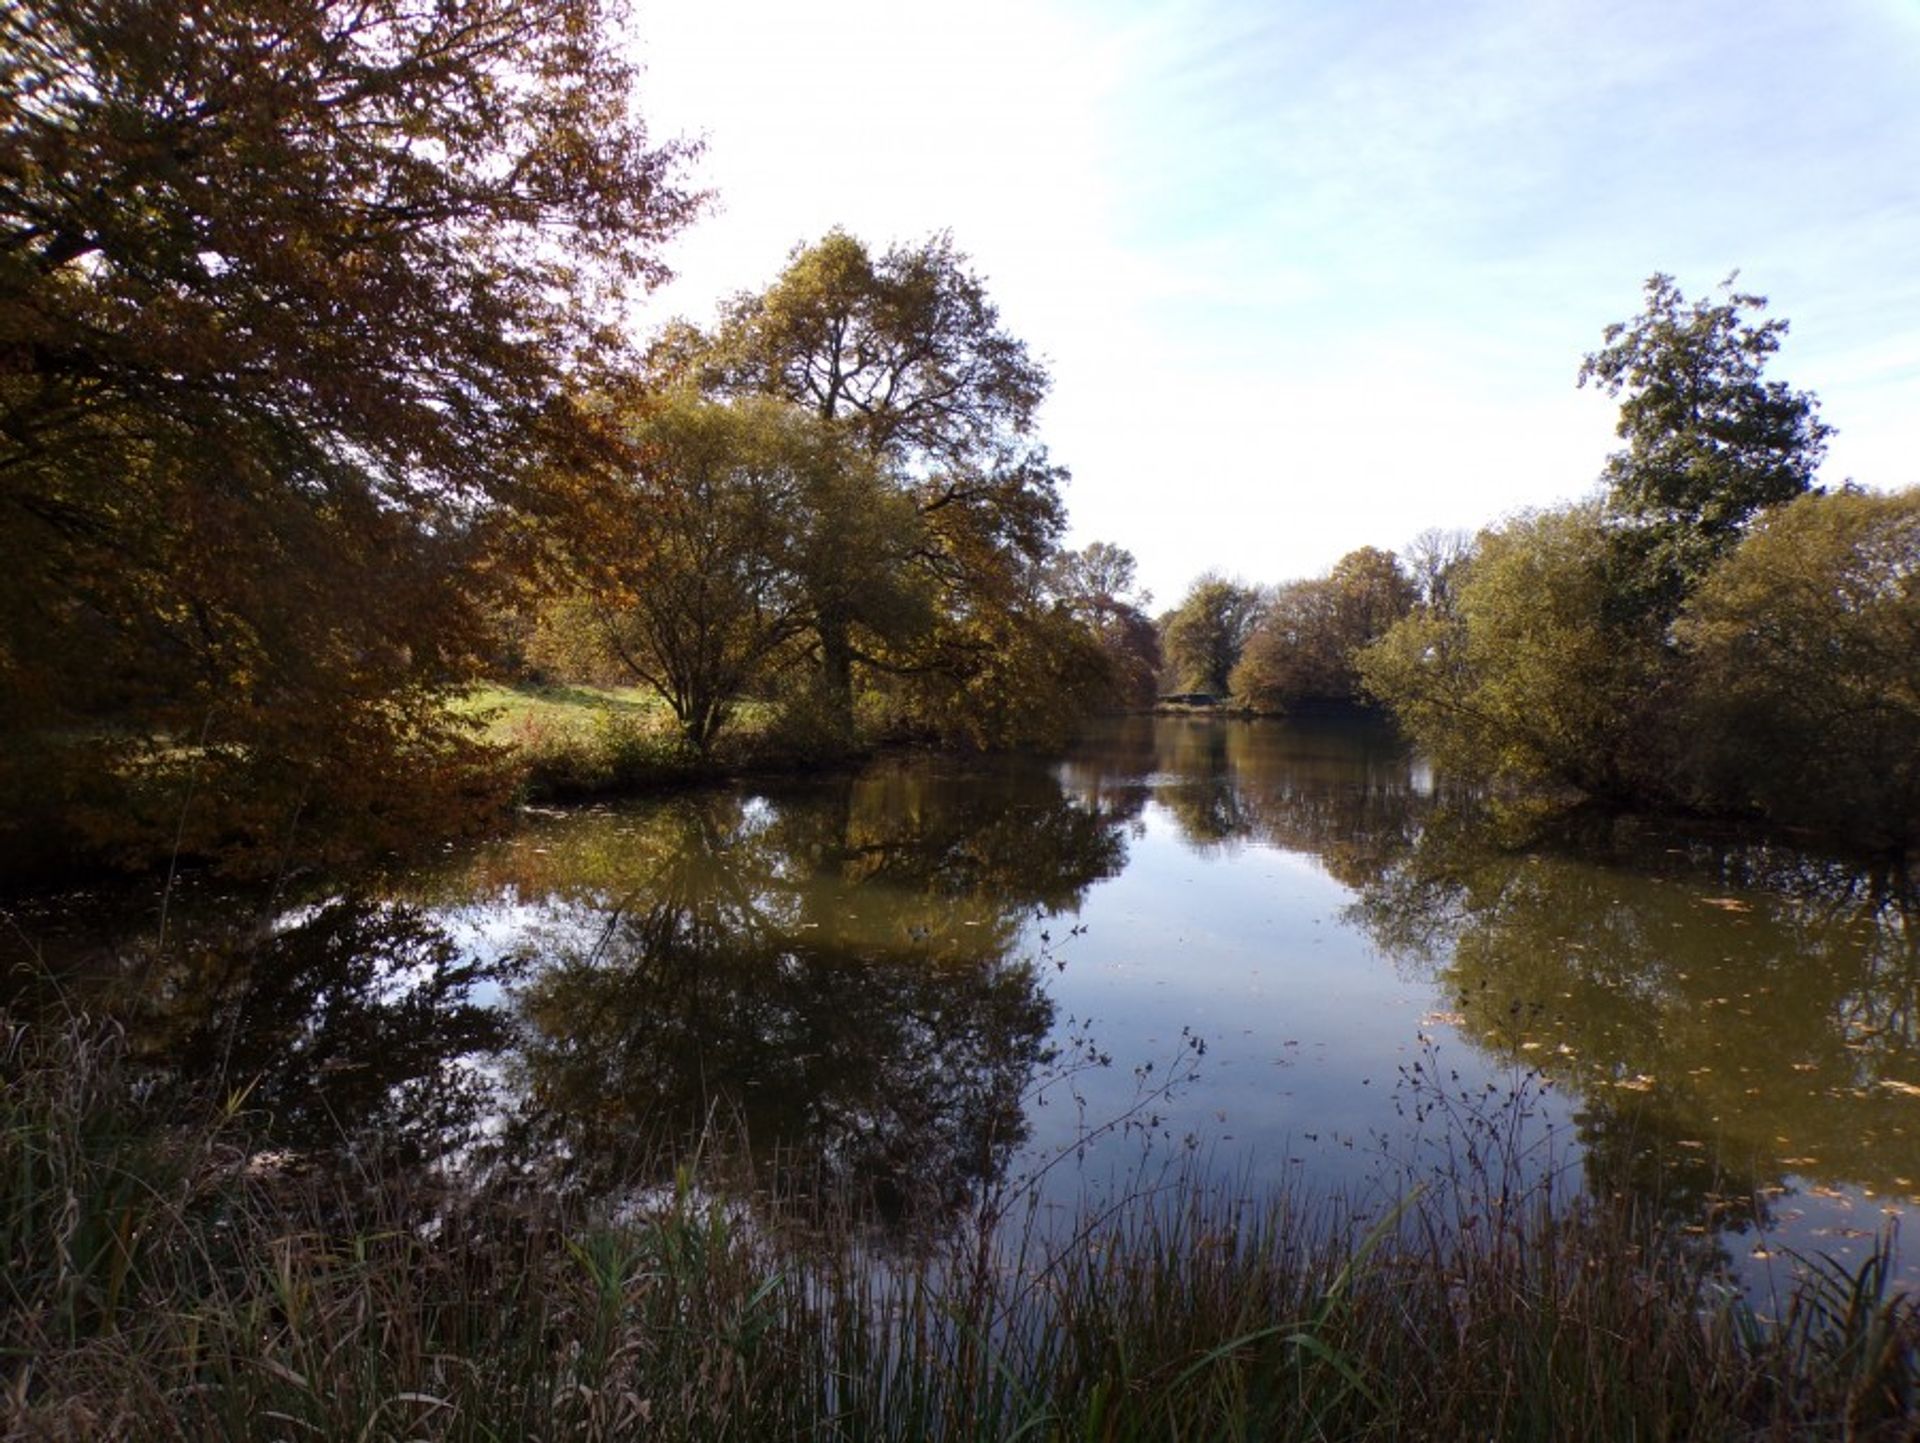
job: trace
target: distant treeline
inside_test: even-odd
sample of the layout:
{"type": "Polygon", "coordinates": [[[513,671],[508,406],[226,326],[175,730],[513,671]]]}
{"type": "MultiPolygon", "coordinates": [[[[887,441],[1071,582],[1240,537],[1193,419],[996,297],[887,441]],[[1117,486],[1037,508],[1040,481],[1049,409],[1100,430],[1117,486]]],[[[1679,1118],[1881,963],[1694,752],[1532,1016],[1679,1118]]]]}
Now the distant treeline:
{"type": "Polygon", "coordinates": [[[1262,590],[1210,574],[1162,622],[1172,681],[1270,711],[1320,700],[1385,703],[1436,764],[1459,778],[1623,806],[1673,808],[1752,817],[1861,847],[1903,849],[1920,839],[1920,489],[1888,494],[1814,484],[1831,429],[1819,419],[1817,398],[1762,374],[1788,326],[1758,317],[1765,299],[1724,286],[1717,297],[1688,302],[1669,276],[1650,278],[1641,315],[1612,327],[1579,376],[1621,399],[1620,449],[1607,459],[1598,496],[1582,503],[1520,514],[1475,536],[1427,531],[1400,555],[1367,547],[1345,557],[1324,577],[1262,590]]]}

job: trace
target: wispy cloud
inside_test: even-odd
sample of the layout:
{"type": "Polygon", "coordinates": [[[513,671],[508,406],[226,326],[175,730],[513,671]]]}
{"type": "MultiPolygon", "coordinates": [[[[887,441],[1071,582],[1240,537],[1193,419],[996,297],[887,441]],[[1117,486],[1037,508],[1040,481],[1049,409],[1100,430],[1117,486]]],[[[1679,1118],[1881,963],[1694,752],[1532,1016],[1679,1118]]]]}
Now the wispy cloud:
{"type": "Polygon", "coordinates": [[[764,282],[791,245],[842,222],[879,243],[948,227],[987,273],[1008,324],[1053,360],[1047,439],[1078,476],[1071,495],[1078,534],[1128,544],[1163,598],[1208,564],[1267,580],[1320,569],[1353,544],[1393,544],[1428,524],[1470,524],[1587,489],[1610,443],[1611,410],[1571,379],[1605,323],[1632,313],[1644,275],[1664,268],[1698,292],[1736,266],[1796,324],[1781,374],[1821,391],[1843,433],[1833,463],[1884,485],[1920,481],[1906,436],[1919,312],[1920,30],[1911,0],[1838,0],[1826,5],[1653,0],[1423,3],[1407,0],[983,0],[964,8],[859,1],[805,10],[767,0],[656,0],[641,12],[657,121],[710,134],[708,173],[727,207],[683,244],[667,306],[701,315],[719,292],[764,282]]]}

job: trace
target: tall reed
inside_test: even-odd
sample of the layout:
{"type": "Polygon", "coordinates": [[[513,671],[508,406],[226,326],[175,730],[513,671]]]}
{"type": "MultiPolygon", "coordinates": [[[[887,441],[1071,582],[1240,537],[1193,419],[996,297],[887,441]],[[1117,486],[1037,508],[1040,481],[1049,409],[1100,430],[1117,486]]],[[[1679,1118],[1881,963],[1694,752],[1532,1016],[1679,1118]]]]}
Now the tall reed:
{"type": "Polygon", "coordinates": [[[1770,1324],[1729,1288],[1699,1243],[1653,1221],[1540,1191],[1474,1227],[1460,1179],[1441,1181],[1369,1213],[1288,1193],[1253,1201],[1194,1179],[1050,1232],[1017,1207],[989,1211],[989,1230],[910,1257],[882,1247],[850,1208],[827,1220],[710,1192],[696,1157],[668,1188],[634,1192],[615,1216],[504,1191],[429,1191],[416,1179],[290,1173],[248,1156],[219,1112],[185,1128],[149,1114],[142,1080],[113,1029],[77,1023],[47,1030],[0,1024],[0,1238],[7,1270],[0,1298],[0,1425],[9,1439],[681,1440],[1911,1438],[1920,1331],[1913,1301],[1894,1290],[1885,1246],[1854,1270],[1816,1259],[1770,1324]]]}

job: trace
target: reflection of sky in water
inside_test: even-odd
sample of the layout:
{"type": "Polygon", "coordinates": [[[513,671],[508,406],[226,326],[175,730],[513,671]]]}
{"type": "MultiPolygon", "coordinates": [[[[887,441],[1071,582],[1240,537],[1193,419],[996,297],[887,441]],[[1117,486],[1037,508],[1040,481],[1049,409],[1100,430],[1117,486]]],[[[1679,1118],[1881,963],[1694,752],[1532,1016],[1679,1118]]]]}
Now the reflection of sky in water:
{"type": "MultiPolygon", "coordinates": [[[[1206,1043],[1195,1078],[1152,1107],[1164,1149],[1194,1138],[1220,1172],[1258,1187],[1296,1181],[1353,1195],[1398,1183],[1400,1166],[1416,1156],[1401,1070],[1420,1060],[1436,1002],[1432,986],[1397,975],[1366,938],[1341,918],[1353,894],[1330,876],[1313,856],[1265,844],[1194,849],[1164,807],[1149,804],[1126,871],[1091,888],[1077,918],[1086,932],[1055,946],[1066,966],[1050,987],[1063,1013],[1081,1020],[1113,1059],[1111,1067],[1075,1075],[1085,1111],[1056,1104],[1036,1116],[1035,1149],[1041,1153],[1073,1145],[1080,1126],[1118,1115],[1133,1105],[1142,1087],[1133,1069],[1153,1061],[1155,1082],[1180,1057],[1185,1027],[1206,1043]]],[[[1442,1045],[1445,1061],[1473,1080],[1506,1077],[1481,1054],[1455,1038],[1442,1045]]],[[[1138,1130],[1101,1142],[1096,1170],[1123,1169],[1139,1150],[1138,1130]]]]}
{"type": "MultiPolygon", "coordinates": [[[[1654,1087],[1632,1062],[1569,1073],[1574,1047],[1549,1013],[1528,1014],[1503,1052],[1473,1039],[1498,1034],[1498,1017],[1462,1032],[1467,1004],[1443,994],[1435,967],[1387,955],[1355,904],[1379,889],[1383,850],[1368,851],[1367,827],[1394,826],[1435,798],[1431,771],[1373,743],[1358,752],[1322,727],[1300,743],[1278,728],[1208,729],[1189,725],[1117,757],[1096,746],[1057,767],[1067,806],[1120,805],[1125,866],[1090,880],[1060,910],[1008,932],[1014,955],[1038,954],[1064,1058],[1030,1087],[1030,1139],[1012,1168],[1016,1177],[1088,1143],[1082,1159],[1044,1171],[1043,1196],[1056,1203],[1195,1151],[1216,1176],[1256,1189],[1290,1183],[1368,1203],[1459,1151],[1431,1107],[1436,1085],[1486,1132],[1522,1149],[1531,1176],[1553,1159],[1563,1193],[1579,1190],[1577,1125],[1654,1087]],[[1543,1056],[1560,1082],[1523,1081],[1517,1104],[1509,1092],[1543,1056]],[[1088,1048],[1111,1059],[1106,1066],[1075,1065],[1088,1048]],[[1600,1097],[1562,1094],[1575,1079],[1600,1097]]],[[[900,863],[885,829],[905,798],[902,856],[926,833],[938,792],[916,793],[900,773],[875,786],[866,800],[872,829],[839,866],[820,862],[841,836],[831,828],[798,845],[781,833],[818,802],[804,794],[737,798],[718,877],[758,846],[765,919],[796,943],[814,937],[862,956],[907,947],[928,966],[995,923],[997,899],[971,879],[1004,861],[967,825],[934,840],[950,850],[925,873],[900,863]]],[[[1632,942],[1599,1001],[1660,1009],[1684,972],[1673,959],[1752,944],[1739,886],[1723,880],[1640,878],[1563,859],[1555,863],[1617,915],[1593,919],[1591,895],[1564,903],[1632,942]],[[1672,926],[1656,883],[1718,893],[1706,915],[1688,921],[1687,953],[1635,934],[1672,926]],[[1635,955],[1662,957],[1663,972],[1635,973],[1635,955]]],[[[488,959],[592,954],[608,924],[608,907],[642,905],[646,891],[576,889],[567,905],[537,887],[511,883],[437,914],[463,951],[488,959]]],[[[1795,1174],[1798,1141],[1781,1132],[1777,1156],[1754,1160],[1772,1231],[1726,1239],[1737,1262],[1766,1247],[1858,1257],[1883,1221],[1881,1200],[1856,1180],[1795,1174]]],[[[1662,1146],[1670,1150],[1774,1136],[1772,1117],[1743,1115],[1738,1088],[1710,1096],[1718,1115],[1689,1114],[1695,1095],[1664,1078],[1662,1146]]],[[[542,859],[580,825],[638,836],[648,814],[642,805],[623,815],[544,822],[553,835],[521,844],[542,859]]],[[[1496,901],[1541,884],[1542,869],[1523,856],[1502,862],[1496,901]]],[[[1604,1010],[1579,1017],[1589,1031],[1625,1025],[1604,1010]]],[[[1623,1036],[1621,1058],[1641,1057],[1653,1039],[1623,1036]]],[[[1763,1056],[1751,1065],[1779,1084],[1779,1059],[1763,1056]]],[[[485,982],[475,997],[497,1003],[505,994],[485,982]]],[[[1687,1039],[1661,1037],[1660,1047],[1685,1050],[1687,1039]]]]}
{"type": "MultiPolygon", "coordinates": [[[[1878,905],[1844,867],[1788,852],[1629,834],[1625,846],[1502,852],[1442,826],[1445,791],[1377,727],[1133,722],[1051,766],[1017,759],[887,759],[851,777],[530,815],[518,834],[466,850],[395,889],[427,912],[410,925],[402,900],[333,898],[287,910],[269,930],[277,951],[249,993],[224,983],[206,995],[260,1035],[310,1041],[333,1072],[293,1100],[324,1117],[331,1083],[373,1076],[384,1061],[424,1099],[464,1080],[488,1107],[512,1109],[537,1092],[553,1114],[540,1145],[621,1139],[665,1103],[702,1105],[715,1078],[748,1094],[788,1143],[818,1124],[841,1129],[835,1149],[888,1176],[932,1171],[932,1154],[976,1184],[1011,1131],[993,1109],[1025,1092],[1030,1135],[1008,1166],[1054,1202],[1193,1154],[1220,1180],[1255,1189],[1287,1184],[1368,1204],[1459,1149],[1433,1109],[1435,1081],[1487,1135],[1512,1132],[1537,1170],[1549,1132],[1566,1193],[1580,1189],[1580,1134],[1610,1179],[1700,1222],[1712,1214],[1715,1159],[1764,1197],[1768,1245],[1857,1259],[1885,1220],[1874,1188],[1911,1194],[1920,1178],[1920,953],[1907,912],[1878,905]],[[297,951],[302,930],[364,949],[389,925],[406,945],[366,963],[351,986],[297,951]],[[463,1002],[486,1008],[508,1050],[394,1057],[401,1034],[470,1049],[486,1034],[456,1016],[463,1002]],[[1026,1077],[1050,1005],[1060,1061],[1026,1077]],[[1554,1082],[1506,1092],[1537,1061],[1554,1082]],[[448,962],[481,964],[436,995],[448,962]],[[1093,1133],[1083,1160],[1046,1170],[1093,1133]],[[1643,1163],[1642,1136],[1658,1142],[1664,1161],[1643,1163]],[[1033,956],[1044,1000],[1017,966],[1033,956]]],[[[482,1138],[508,1137],[498,1112],[470,1117],[482,1138]]],[[[1725,1239],[1736,1261],[1757,1247],[1752,1233],[1725,1239]]]]}
{"type": "MultiPolygon", "coordinates": [[[[1535,1019],[1500,1056],[1460,1035],[1456,1006],[1423,971],[1385,958],[1348,910],[1358,893],[1333,878],[1316,853],[1238,839],[1195,845],[1166,805],[1146,807],[1123,873],[1091,887],[1076,917],[1086,931],[1054,947],[1066,966],[1051,987],[1063,1014],[1088,1028],[1114,1063],[1072,1079],[1081,1107],[1055,1104],[1037,1113],[1033,1151],[1041,1157],[1071,1147],[1083,1129],[1134,1107],[1142,1087],[1132,1068],[1176,1056],[1186,1026],[1207,1044],[1194,1078],[1151,1106],[1162,1153],[1194,1138],[1216,1175],[1257,1186],[1296,1181],[1364,1200],[1447,1151],[1432,1122],[1417,1122],[1418,1101],[1441,1079],[1450,1095],[1472,1093],[1491,1130],[1508,1126],[1509,1089],[1524,1078],[1518,1133],[1531,1174],[1553,1159],[1562,1193],[1579,1188],[1574,1120],[1590,1101],[1530,1074],[1541,1052],[1568,1054],[1548,1019],[1535,1019]]],[[[1863,1185],[1794,1173],[1796,1143],[1780,1134],[1775,1183],[1761,1160],[1759,1191],[1769,1217],[1766,1230],[1727,1236],[1724,1245],[1751,1282],[1790,1250],[1857,1260],[1902,1207],[1863,1185]]],[[[1694,1149],[1723,1134],[1773,1136],[1770,1116],[1680,1117],[1681,1136],[1663,1145],[1694,1149]]],[[[1143,1155],[1136,1131],[1098,1139],[1089,1152],[1094,1179],[1123,1174],[1143,1155]]],[[[1735,897],[1718,898],[1726,937],[1745,924],[1735,897]]],[[[1655,1080],[1628,1070],[1613,1085],[1621,1095],[1646,1091],[1655,1080]]],[[[1060,1169],[1048,1177],[1049,1191],[1068,1196],[1079,1182],[1060,1169]]],[[[1190,779],[1164,768],[1148,778],[1155,791],[1190,779]]],[[[1920,1278],[1911,1248],[1902,1271],[1910,1285],[1920,1278]]],[[[1415,794],[1432,795],[1431,774],[1413,778],[1415,794]]],[[[1738,895],[1739,888],[1710,882],[1709,889],[1738,895]]]]}
{"type": "MultiPolygon", "coordinates": [[[[538,939],[554,940],[557,934],[575,946],[590,946],[601,923],[586,913],[556,912],[545,899],[522,900],[510,889],[494,897],[436,911],[436,920],[462,953],[493,968],[524,953],[538,939]]],[[[468,993],[472,1001],[485,1006],[502,1006],[508,994],[491,975],[476,983],[468,993]]]]}

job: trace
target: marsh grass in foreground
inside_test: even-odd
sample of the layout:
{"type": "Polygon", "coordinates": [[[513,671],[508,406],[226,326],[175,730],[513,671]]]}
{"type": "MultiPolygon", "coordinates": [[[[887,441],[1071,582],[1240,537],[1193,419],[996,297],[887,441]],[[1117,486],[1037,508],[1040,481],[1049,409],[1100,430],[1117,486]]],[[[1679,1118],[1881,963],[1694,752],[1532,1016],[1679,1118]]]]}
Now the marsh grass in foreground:
{"type": "Polygon", "coordinates": [[[1365,1225],[1285,1195],[1252,1205],[1202,1187],[1162,1188],[1081,1228],[1043,1232],[1015,1221],[912,1261],[878,1257],[854,1220],[785,1227],[778,1204],[722,1205],[705,1193],[692,1166],[612,1220],[488,1189],[445,1195],[376,1175],[288,1177],[227,1146],[228,1117],[187,1129],[146,1116],[143,1083],[111,1028],[3,1026],[0,1415],[8,1438],[477,1440],[681,1439],[1910,1438],[1920,1330],[1911,1300],[1891,1293],[1884,1249],[1854,1271],[1816,1264],[1770,1323],[1759,1319],[1687,1240],[1546,1199],[1463,1233],[1458,1198],[1420,1191],[1365,1225]]]}

